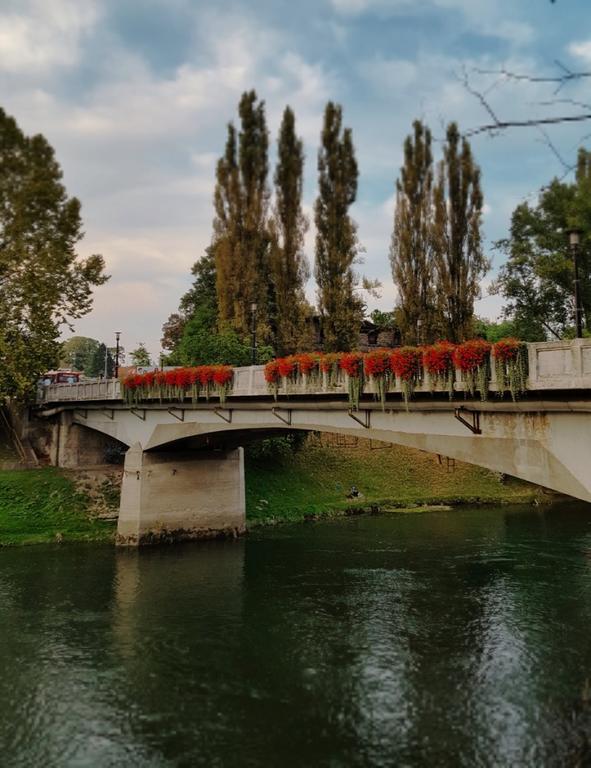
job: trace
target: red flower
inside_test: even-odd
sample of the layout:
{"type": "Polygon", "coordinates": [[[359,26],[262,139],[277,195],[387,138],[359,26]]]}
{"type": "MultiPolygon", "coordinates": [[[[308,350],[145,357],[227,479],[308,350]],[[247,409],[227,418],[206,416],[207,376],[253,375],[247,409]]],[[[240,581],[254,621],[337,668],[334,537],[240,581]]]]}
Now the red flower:
{"type": "Polygon", "coordinates": [[[176,386],[180,388],[184,388],[188,385],[190,381],[189,376],[189,371],[184,368],[180,368],[175,371],[176,376],[175,377],[175,382],[176,386]]]}
{"type": "Polygon", "coordinates": [[[504,362],[516,360],[519,352],[523,345],[520,341],[514,338],[508,338],[500,340],[493,345],[492,353],[494,358],[504,362]]]}
{"type": "Polygon", "coordinates": [[[170,371],[166,371],[164,374],[165,383],[169,386],[176,386],[176,370],[172,370],[170,371]]]}
{"type": "Polygon", "coordinates": [[[490,352],[492,345],[488,342],[481,339],[474,339],[457,346],[454,351],[454,365],[463,372],[467,372],[476,370],[486,362],[487,356],[490,352]]]}
{"type": "Polygon", "coordinates": [[[404,381],[410,381],[419,377],[421,369],[422,352],[418,347],[402,347],[393,351],[390,356],[390,366],[394,374],[404,381]]]}
{"type": "Polygon", "coordinates": [[[425,369],[429,374],[437,376],[443,376],[454,367],[454,355],[455,345],[446,341],[442,341],[424,349],[423,354],[423,365],[425,369]]]}
{"type": "Polygon", "coordinates": [[[318,357],[311,354],[304,353],[293,356],[297,364],[300,374],[304,375],[308,375],[313,369],[317,367],[319,361],[318,357]]]}
{"type": "Polygon", "coordinates": [[[364,372],[366,376],[372,376],[374,377],[386,375],[390,370],[389,352],[386,350],[377,350],[367,353],[364,357],[364,372]]]}
{"type": "Polygon", "coordinates": [[[196,370],[197,370],[197,377],[200,383],[204,388],[213,381],[213,366],[207,366],[198,366],[196,370]]]}
{"type": "Polygon", "coordinates": [[[233,370],[230,366],[220,365],[214,367],[213,374],[213,380],[217,385],[222,386],[226,386],[232,381],[233,377],[233,370]]]}
{"type": "Polygon", "coordinates": [[[279,374],[282,378],[288,378],[292,376],[296,371],[296,359],[293,355],[288,357],[282,358],[277,359],[276,363],[277,362],[279,374]]]}
{"type": "Polygon", "coordinates": [[[264,373],[265,381],[270,384],[277,384],[279,377],[279,365],[277,360],[269,361],[265,366],[264,373]]]}
{"type": "Polygon", "coordinates": [[[345,371],[350,378],[360,378],[363,370],[363,354],[356,352],[352,352],[350,353],[346,353],[341,355],[339,362],[341,369],[345,371]]]}

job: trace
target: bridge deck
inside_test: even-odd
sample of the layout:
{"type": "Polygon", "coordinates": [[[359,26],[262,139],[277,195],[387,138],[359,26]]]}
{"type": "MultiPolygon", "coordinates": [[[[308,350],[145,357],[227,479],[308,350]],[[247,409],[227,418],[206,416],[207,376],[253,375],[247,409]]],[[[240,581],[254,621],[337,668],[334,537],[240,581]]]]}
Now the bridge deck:
{"type": "MultiPolygon", "coordinates": [[[[555,392],[578,390],[591,390],[591,338],[569,341],[543,342],[528,344],[528,364],[529,370],[527,390],[542,396],[555,392]]],[[[45,406],[53,404],[76,402],[124,402],[121,383],[116,379],[86,381],[75,384],[58,384],[39,388],[38,403],[45,406]]],[[[228,394],[228,398],[268,398],[270,394],[269,388],[264,378],[264,365],[235,368],[233,388],[228,394]]],[[[348,392],[345,377],[334,386],[329,386],[326,377],[321,387],[311,388],[306,382],[282,387],[278,394],[281,399],[287,396],[317,396],[323,399],[348,392]]],[[[415,391],[419,394],[433,392],[433,387],[427,374],[415,391]]],[[[457,393],[465,391],[461,372],[456,370],[454,389],[457,393]]],[[[497,391],[495,372],[492,364],[489,387],[492,393],[497,391]]],[[[371,382],[365,382],[364,394],[373,394],[371,382]]],[[[401,392],[400,382],[396,382],[391,392],[401,392]]],[[[217,402],[217,398],[213,397],[212,406],[217,402]]]]}

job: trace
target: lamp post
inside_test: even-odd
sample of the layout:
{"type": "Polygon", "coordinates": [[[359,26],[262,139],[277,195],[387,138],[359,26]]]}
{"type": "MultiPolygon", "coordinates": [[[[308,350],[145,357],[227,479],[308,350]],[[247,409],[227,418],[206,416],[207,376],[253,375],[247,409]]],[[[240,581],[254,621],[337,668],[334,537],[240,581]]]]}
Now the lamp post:
{"type": "Polygon", "coordinates": [[[573,261],[574,277],[574,291],[575,313],[575,334],[576,338],[582,338],[582,309],[580,303],[580,284],[578,266],[578,253],[582,231],[577,228],[571,228],[567,231],[569,238],[569,243],[573,261]]]}
{"type": "Polygon", "coordinates": [[[252,345],[252,365],[256,365],[257,359],[257,348],[256,331],[257,309],[257,303],[253,301],[250,306],[251,316],[251,323],[252,345]]]}
{"type": "Polygon", "coordinates": [[[116,337],[116,346],[115,359],[114,378],[118,378],[119,368],[120,341],[121,332],[118,331],[115,333],[116,337]]]}

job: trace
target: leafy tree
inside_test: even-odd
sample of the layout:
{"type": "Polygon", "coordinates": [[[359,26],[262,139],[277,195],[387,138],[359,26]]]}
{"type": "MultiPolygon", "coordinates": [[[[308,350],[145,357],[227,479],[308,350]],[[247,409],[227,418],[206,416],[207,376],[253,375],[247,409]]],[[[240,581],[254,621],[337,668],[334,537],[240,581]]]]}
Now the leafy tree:
{"type": "Polygon", "coordinates": [[[133,365],[138,366],[150,366],[152,365],[149,353],[145,346],[144,342],[140,342],[137,348],[130,352],[130,357],[133,365]]]}
{"type": "Polygon", "coordinates": [[[172,352],[176,349],[182,338],[184,328],[186,324],[186,318],[178,312],[175,312],[170,315],[162,327],[162,332],[161,345],[163,349],[172,352]]]}
{"type": "Polygon", "coordinates": [[[62,182],[62,173],[51,146],[42,135],[25,136],[14,119],[0,109],[0,398],[26,399],[33,392],[35,382],[42,372],[57,363],[60,349],[59,338],[61,327],[86,314],[92,307],[92,288],[106,281],[102,256],[94,255],[84,260],[77,258],[76,246],[83,236],[79,200],[68,197],[62,182]]]}
{"type": "Polygon", "coordinates": [[[60,367],[69,368],[84,372],[87,376],[91,376],[91,369],[93,358],[100,344],[99,341],[92,338],[80,336],[73,336],[62,344],[59,362],[60,367]]]}
{"type": "Polygon", "coordinates": [[[490,266],[482,251],[481,234],[481,224],[483,200],[480,184],[480,170],[473,158],[469,142],[465,138],[461,138],[456,123],[451,123],[447,128],[443,159],[440,164],[433,198],[434,220],[432,232],[437,281],[437,301],[443,330],[450,341],[462,341],[471,334],[474,311],[474,300],[480,296],[479,282],[490,266]]]}
{"type": "Polygon", "coordinates": [[[514,337],[518,336],[515,324],[511,321],[500,321],[502,322],[490,321],[484,318],[476,317],[474,320],[473,336],[485,339],[493,344],[503,338],[514,337]]]}
{"type": "Polygon", "coordinates": [[[319,182],[319,194],[315,204],[316,242],[316,256],[315,273],[318,286],[318,295],[325,349],[333,351],[350,349],[355,345],[363,312],[363,303],[354,292],[358,279],[353,270],[353,265],[360,250],[355,225],[348,212],[356,198],[358,170],[350,128],[342,129],[342,107],[330,101],[326,106],[318,160],[319,182]]]}
{"type": "Polygon", "coordinates": [[[215,256],[219,325],[221,330],[234,330],[242,340],[250,334],[251,304],[257,303],[257,336],[264,341],[271,340],[270,311],[272,301],[269,268],[269,237],[267,229],[267,213],[269,194],[267,183],[268,167],[268,138],[264,102],[258,102],[255,91],[243,93],[239,105],[241,131],[238,136],[233,125],[229,125],[225,152],[218,162],[216,173],[214,234],[213,245],[215,256]]]}
{"type": "Polygon", "coordinates": [[[495,244],[507,257],[492,288],[505,298],[504,316],[513,321],[518,335],[526,340],[542,340],[548,337],[558,338],[569,335],[574,315],[573,287],[574,283],[573,264],[565,230],[574,225],[580,227],[583,233],[579,253],[580,292],[583,314],[587,328],[591,327],[591,154],[582,148],[579,153],[575,183],[567,183],[555,179],[541,192],[535,205],[524,203],[517,206],[512,215],[509,237],[495,244]]]}
{"type": "Polygon", "coordinates": [[[394,329],[396,326],[395,312],[385,312],[375,309],[370,313],[370,320],[380,329],[394,329]]]}
{"type": "Polygon", "coordinates": [[[302,201],[304,154],[302,141],[295,133],[295,116],[290,108],[286,106],[281,124],[278,143],[278,162],[274,178],[276,194],[275,210],[271,222],[271,266],[275,305],[274,317],[276,350],[279,355],[291,354],[305,345],[305,320],[306,302],[304,294],[304,285],[309,276],[309,268],[303,252],[304,238],[308,223],[302,211],[302,201]]]}
{"type": "Polygon", "coordinates": [[[115,364],[113,351],[103,343],[100,343],[94,352],[87,370],[87,375],[92,378],[99,378],[101,377],[112,378],[114,374],[115,364]]]}
{"type": "MultiPolygon", "coordinates": [[[[252,359],[252,347],[240,339],[236,332],[232,331],[205,333],[201,319],[195,316],[187,322],[183,336],[173,360],[168,363],[183,365],[228,364],[243,366],[251,365],[252,359]]],[[[272,348],[266,345],[257,345],[257,363],[262,364],[273,358],[274,354],[272,348]]]]}
{"type": "Polygon", "coordinates": [[[431,133],[419,120],[413,123],[413,135],[407,137],[404,143],[404,164],[396,184],[396,202],[393,233],[390,249],[390,257],[393,279],[398,291],[397,317],[404,343],[410,344],[433,341],[438,334],[435,300],[434,265],[432,238],[433,159],[431,149],[431,133]]]}

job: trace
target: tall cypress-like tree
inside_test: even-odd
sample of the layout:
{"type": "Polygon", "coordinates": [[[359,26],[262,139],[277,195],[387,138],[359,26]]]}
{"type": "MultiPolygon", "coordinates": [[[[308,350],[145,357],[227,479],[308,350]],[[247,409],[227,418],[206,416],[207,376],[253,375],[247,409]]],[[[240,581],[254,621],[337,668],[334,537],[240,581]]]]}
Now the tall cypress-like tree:
{"type": "Polygon", "coordinates": [[[438,307],[446,337],[452,341],[461,341],[471,335],[475,299],[480,296],[479,282],[489,269],[489,263],[482,251],[481,234],[481,224],[483,200],[480,184],[480,170],[473,157],[469,142],[461,137],[456,123],[451,123],[447,129],[444,157],[440,164],[437,182],[434,189],[433,203],[434,207],[433,242],[437,279],[438,307]]]}
{"type": "Polygon", "coordinates": [[[431,234],[432,216],[433,162],[431,148],[431,133],[419,120],[413,123],[413,135],[408,136],[404,143],[404,164],[396,184],[396,204],[390,254],[393,279],[398,291],[396,318],[404,341],[410,344],[433,341],[437,334],[435,304],[434,265],[431,234]]]}
{"type": "Polygon", "coordinates": [[[243,93],[239,105],[240,129],[238,138],[234,126],[229,125],[225,151],[217,166],[217,180],[214,200],[216,215],[214,222],[214,246],[216,261],[216,279],[220,330],[233,329],[244,339],[250,332],[251,304],[257,303],[257,334],[260,341],[267,342],[271,334],[269,322],[270,287],[269,270],[269,239],[267,227],[267,213],[269,194],[267,183],[268,167],[268,133],[266,125],[264,102],[258,102],[255,91],[243,93]]]}
{"type": "Polygon", "coordinates": [[[318,160],[319,180],[319,194],[315,204],[316,242],[316,255],[315,274],[318,286],[318,295],[325,349],[335,351],[351,349],[355,344],[363,311],[363,304],[354,292],[357,279],[352,267],[359,250],[356,227],[348,212],[349,208],[356,199],[358,170],[350,128],[342,129],[342,107],[330,102],[326,106],[318,160]]]}
{"type": "Polygon", "coordinates": [[[295,116],[290,107],[285,107],[278,140],[278,161],[275,172],[275,208],[271,223],[271,268],[275,299],[274,319],[276,352],[280,355],[290,354],[305,346],[305,307],[304,284],[309,275],[309,268],[303,252],[304,237],[308,224],[302,210],[302,201],[304,154],[302,141],[295,133],[295,116]]]}

